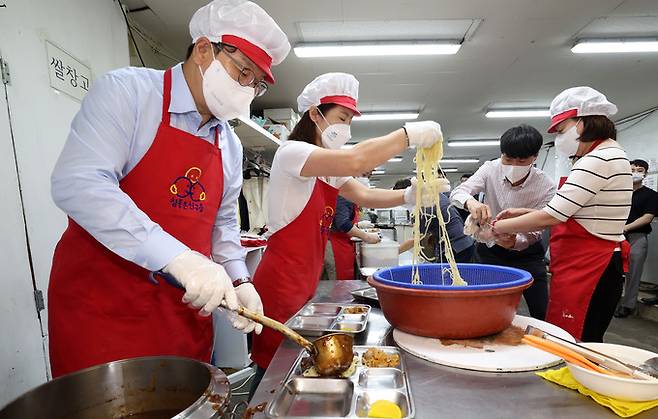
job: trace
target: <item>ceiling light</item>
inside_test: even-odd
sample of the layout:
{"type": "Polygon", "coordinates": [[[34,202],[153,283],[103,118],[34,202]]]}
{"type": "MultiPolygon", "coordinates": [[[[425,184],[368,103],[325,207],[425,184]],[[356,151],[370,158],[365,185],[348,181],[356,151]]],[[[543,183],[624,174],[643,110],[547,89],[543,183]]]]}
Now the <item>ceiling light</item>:
{"type": "Polygon", "coordinates": [[[445,173],[455,173],[459,171],[457,168],[442,168],[442,171],[445,173]]]}
{"type": "Polygon", "coordinates": [[[403,157],[401,156],[398,156],[394,157],[388,160],[388,162],[399,162],[403,161],[403,157]]]}
{"type": "Polygon", "coordinates": [[[370,174],[375,175],[381,175],[385,174],[385,170],[375,170],[370,174]]]}
{"type": "Polygon", "coordinates": [[[490,118],[522,118],[545,117],[550,117],[550,109],[509,109],[491,109],[486,112],[485,117],[490,118]]]}
{"type": "Polygon", "coordinates": [[[439,161],[439,164],[464,164],[475,163],[479,163],[479,159],[443,159],[439,161]]]}
{"type": "Polygon", "coordinates": [[[325,57],[344,57],[367,56],[398,56],[421,55],[445,55],[456,54],[461,47],[461,41],[453,40],[447,41],[409,42],[379,42],[357,43],[306,43],[299,44],[294,47],[295,56],[302,58],[325,57]]]}
{"type": "Polygon", "coordinates": [[[376,113],[366,113],[359,116],[354,116],[353,121],[374,121],[397,120],[413,120],[418,118],[419,114],[418,112],[378,112],[376,113]]]}
{"type": "Polygon", "coordinates": [[[449,141],[447,146],[454,147],[478,147],[497,146],[500,144],[500,140],[461,140],[457,141],[449,141]]]}
{"type": "Polygon", "coordinates": [[[658,39],[593,39],[589,40],[580,40],[570,49],[574,53],[621,53],[644,52],[658,52],[658,39]]]}

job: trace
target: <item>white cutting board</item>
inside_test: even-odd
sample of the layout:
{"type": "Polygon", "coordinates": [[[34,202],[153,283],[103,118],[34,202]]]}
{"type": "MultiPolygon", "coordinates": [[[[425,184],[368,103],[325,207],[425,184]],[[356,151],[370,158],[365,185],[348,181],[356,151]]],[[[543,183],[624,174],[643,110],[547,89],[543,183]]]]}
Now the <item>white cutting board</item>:
{"type": "MultiPolygon", "coordinates": [[[[539,370],[553,366],[560,363],[562,359],[553,355],[525,344],[515,346],[496,344],[488,344],[482,349],[466,347],[459,345],[450,345],[444,346],[439,339],[416,336],[395,329],[393,333],[393,337],[399,347],[412,354],[425,360],[447,366],[470,370],[494,372],[515,372],[539,370]]],[[[530,325],[537,327],[547,332],[573,342],[576,341],[569,333],[554,325],[533,318],[516,315],[512,324],[523,329],[530,325]]]]}

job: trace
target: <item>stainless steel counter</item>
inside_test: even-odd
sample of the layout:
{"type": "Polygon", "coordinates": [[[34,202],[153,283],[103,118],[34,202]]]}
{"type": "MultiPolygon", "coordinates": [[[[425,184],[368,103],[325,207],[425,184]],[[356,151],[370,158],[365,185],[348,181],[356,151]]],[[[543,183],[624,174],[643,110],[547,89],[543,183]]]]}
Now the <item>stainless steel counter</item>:
{"type": "MultiPolygon", "coordinates": [[[[404,357],[408,367],[410,384],[416,407],[416,419],[443,418],[475,419],[546,418],[575,418],[579,419],[600,418],[618,418],[613,412],[575,391],[567,389],[544,380],[533,373],[481,373],[441,366],[405,353],[404,357]]],[[[287,340],[279,348],[250,405],[254,406],[270,400],[301,349],[287,340]]],[[[379,308],[372,307],[367,330],[356,338],[355,345],[394,345],[390,326],[379,308]]],[[[314,301],[347,302],[352,301],[349,291],[368,285],[360,281],[321,281],[314,301]]],[[[635,416],[636,419],[658,418],[658,408],[635,416]]],[[[258,413],[253,418],[264,418],[264,414],[258,413]]]]}

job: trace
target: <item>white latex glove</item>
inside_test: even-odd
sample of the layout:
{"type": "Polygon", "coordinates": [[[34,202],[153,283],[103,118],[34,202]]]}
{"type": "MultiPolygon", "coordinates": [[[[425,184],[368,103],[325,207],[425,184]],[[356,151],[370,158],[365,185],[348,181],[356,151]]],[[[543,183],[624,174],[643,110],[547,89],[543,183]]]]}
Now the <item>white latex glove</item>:
{"type": "Polygon", "coordinates": [[[375,226],[370,221],[366,220],[362,220],[357,223],[357,227],[358,227],[361,229],[371,228],[375,226]]]}
{"type": "MultiPolygon", "coordinates": [[[[235,288],[239,304],[249,310],[262,315],[263,313],[263,306],[259,295],[252,283],[244,283],[235,288]]],[[[256,334],[260,334],[263,326],[246,318],[233,313],[232,314],[231,319],[233,327],[245,333],[249,333],[254,330],[256,334]]]]}
{"type": "MultiPolygon", "coordinates": [[[[404,192],[404,200],[405,204],[408,208],[412,208],[416,206],[417,181],[417,177],[411,177],[411,186],[407,187],[404,192]]],[[[429,189],[425,189],[421,195],[421,207],[431,207],[437,205],[438,195],[434,195],[429,189]]],[[[443,182],[443,179],[438,180],[443,182]]]]}
{"type": "Polygon", "coordinates": [[[486,244],[488,247],[492,247],[495,243],[496,238],[495,237],[492,229],[488,223],[483,225],[479,224],[470,214],[464,222],[464,234],[468,235],[478,242],[486,244]]]}
{"type": "Polygon", "coordinates": [[[381,237],[376,233],[368,233],[366,232],[362,240],[366,243],[371,244],[376,244],[380,242],[381,241],[381,237]]]}
{"type": "Polygon", "coordinates": [[[434,121],[421,121],[417,122],[408,122],[404,125],[409,141],[409,146],[427,148],[435,144],[436,142],[443,141],[443,137],[440,124],[434,121]]]}
{"type": "Polygon", "coordinates": [[[223,267],[196,251],[186,250],[170,262],[162,271],[172,275],[182,284],[186,291],[183,297],[182,301],[194,308],[201,309],[199,314],[203,316],[209,316],[214,310],[218,308],[224,299],[229,309],[234,310],[238,307],[237,297],[230,278],[223,267]]]}

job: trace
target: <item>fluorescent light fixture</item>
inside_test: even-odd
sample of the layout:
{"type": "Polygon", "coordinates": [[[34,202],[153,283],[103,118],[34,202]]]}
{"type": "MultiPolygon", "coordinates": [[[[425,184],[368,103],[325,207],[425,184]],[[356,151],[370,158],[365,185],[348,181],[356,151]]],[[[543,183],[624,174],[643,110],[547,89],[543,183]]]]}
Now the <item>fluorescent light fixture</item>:
{"type": "Polygon", "coordinates": [[[456,141],[449,141],[447,146],[454,147],[478,147],[497,146],[500,144],[500,140],[460,140],[456,141]]]}
{"type": "Polygon", "coordinates": [[[444,41],[395,42],[324,43],[307,43],[297,44],[294,48],[295,56],[302,58],[329,57],[386,56],[436,55],[449,55],[456,54],[462,46],[461,41],[457,40],[448,40],[444,41]]]}
{"type": "Polygon", "coordinates": [[[479,159],[443,159],[439,161],[439,164],[462,164],[479,163],[479,159]]]}
{"type": "Polygon", "coordinates": [[[371,174],[374,175],[381,175],[385,174],[385,170],[373,170],[371,174]]]}
{"type": "Polygon", "coordinates": [[[442,168],[442,171],[445,173],[455,173],[459,171],[457,168],[442,168]]]}
{"type": "Polygon", "coordinates": [[[658,52],[658,39],[592,39],[588,40],[578,40],[571,50],[574,53],[626,53],[649,52],[658,52]]]}
{"type": "Polygon", "coordinates": [[[551,117],[549,109],[511,109],[490,109],[486,112],[485,117],[490,118],[523,118],[546,117],[551,117]]]}
{"type": "Polygon", "coordinates": [[[399,162],[403,161],[403,157],[401,156],[397,156],[388,160],[388,162],[393,162],[391,163],[399,162]]]}
{"type": "Polygon", "coordinates": [[[413,120],[418,118],[419,114],[418,112],[377,112],[375,113],[365,113],[358,116],[354,116],[353,121],[378,121],[401,120],[413,120]]]}

